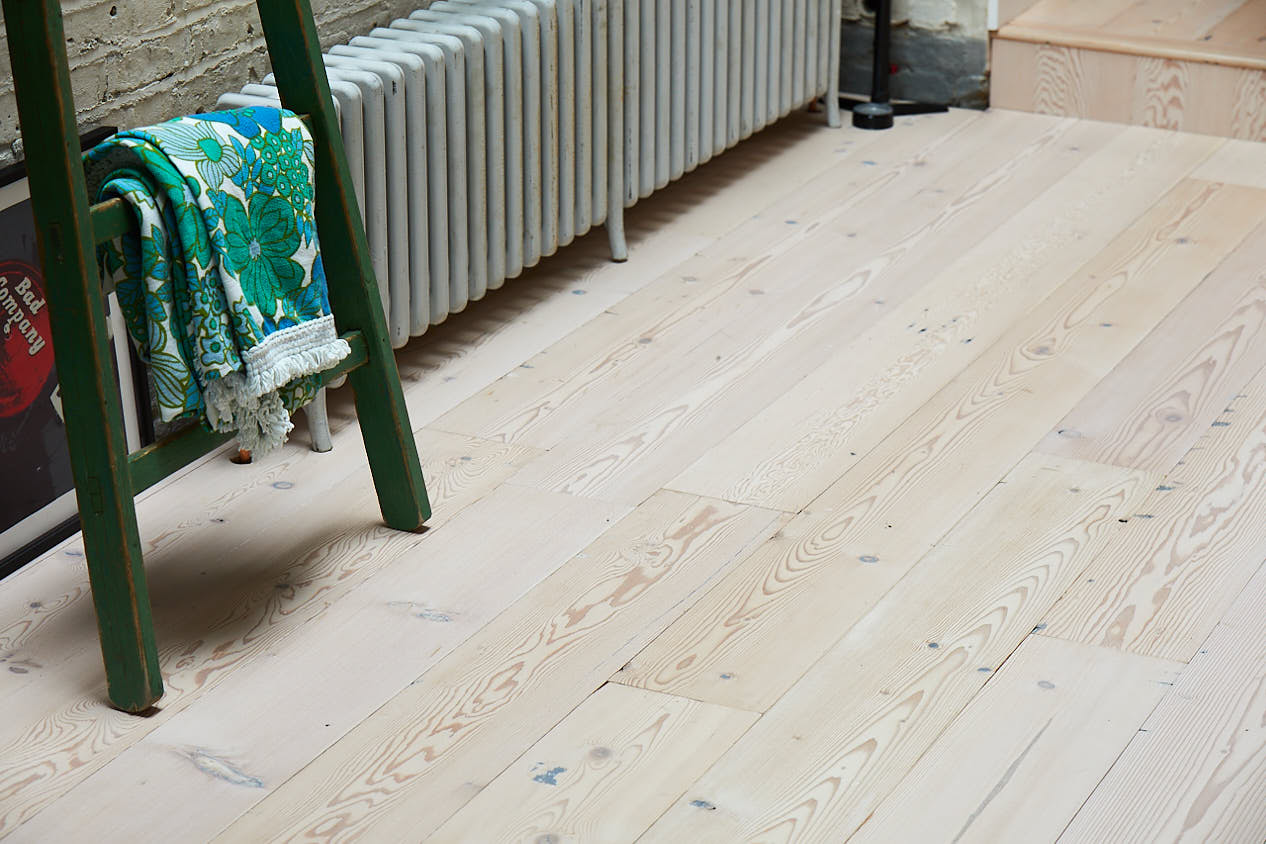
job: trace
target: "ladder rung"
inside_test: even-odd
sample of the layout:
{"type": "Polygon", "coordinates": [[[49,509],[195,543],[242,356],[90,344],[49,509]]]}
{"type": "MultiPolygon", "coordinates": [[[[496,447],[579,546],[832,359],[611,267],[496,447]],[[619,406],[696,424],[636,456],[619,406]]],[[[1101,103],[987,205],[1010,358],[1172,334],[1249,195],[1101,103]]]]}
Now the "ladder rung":
{"type": "Polygon", "coordinates": [[[90,213],[92,225],[93,239],[96,244],[106,243],[126,233],[135,226],[134,219],[124,200],[116,197],[91,206],[90,213]]]}
{"type": "MultiPolygon", "coordinates": [[[[173,435],[129,455],[129,465],[133,494],[137,494],[231,439],[233,435],[213,432],[201,426],[195,426],[173,435]]],[[[365,364],[368,359],[368,350],[364,335],[359,331],[352,331],[341,335],[351,348],[351,353],[334,368],[321,373],[322,384],[328,383],[336,378],[365,364]]]]}
{"type": "MultiPolygon", "coordinates": [[[[91,205],[90,212],[94,244],[99,244],[108,242],[128,232],[134,225],[134,219],[123,199],[115,198],[91,205]]],[[[300,119],[311,129],[311,118],[307,115],[300,115],[300,119]]]]}

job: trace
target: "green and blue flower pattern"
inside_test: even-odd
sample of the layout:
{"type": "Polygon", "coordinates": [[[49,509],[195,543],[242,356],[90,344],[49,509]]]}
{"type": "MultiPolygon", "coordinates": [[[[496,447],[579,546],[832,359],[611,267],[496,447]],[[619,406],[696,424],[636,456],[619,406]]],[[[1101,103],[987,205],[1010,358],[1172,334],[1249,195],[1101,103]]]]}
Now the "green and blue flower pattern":
{"type": "MultiPolygon", "coordinates": [[[[209,382],[243,370],[243,355],[272,335],[330,314],[326,282],[319,254],[314,215],[313,144],[302,122],[288,110],[249,108],[174,119],[154,127],[120,133],[88,153],[89,184],[97,186],[97,200],[122,197],[136,216],[137,230],[102,248],[102,265],[115,284],[130,335],[150,368],[163,421],[206,413],[204,393],[209,382]]],[[[312,374],[292,380],[278,391],[287,413],[311,400],[318,385],[312,374]]]]}

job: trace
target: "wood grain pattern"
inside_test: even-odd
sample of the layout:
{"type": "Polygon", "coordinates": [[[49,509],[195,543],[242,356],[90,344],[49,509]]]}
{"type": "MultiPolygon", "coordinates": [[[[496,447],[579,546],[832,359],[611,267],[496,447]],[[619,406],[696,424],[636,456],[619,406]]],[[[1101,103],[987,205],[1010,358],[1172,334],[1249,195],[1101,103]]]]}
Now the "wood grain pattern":
{"type": "Polygon", "coordinates": [[[436,842],[521,841],[628,842],[654,822],[718,756],[758,719],[756,714],[606,683],[483,790],[429,839],[436,842]]]}
{"type": "Polygon", "coordinates": [[[657,494],[421,678],[400,693],[223,834],[225,840],[316,838],[346,840],[364,835],[384,840],[426,837],[475,794],[469,783],[488,783],[588,695],[669,621],[681,599],[729,568],[751,543],[775,528],[773,513],[666,492],[657,494]]]}
{"type": "Polygon", "coordinates": [[[191,806],[176,823],[163,824],[184,841],[209,839],[459,646],[585,547],[623,513],[621,507],[503,485],[457,515],[412,552],[404,554],[316,615],[310,611],[304,633],[275,643],[206,690],[175,719],[163,723],[68,794],[60,808],[40,813],[22,828],[33,837],[48,840],[66,839],[104,813],[120,814],[106,838],[119,841],[134,840],[163,819],[168,806],[152,801],[144,784],[160,780],[170,801],[191,806]],[[222,760],[258,786],[206,793],[209,778],[224,780],[212,759],[222,760]],[[290,706],[261,711],[258,701],[266,699],[284,687],[290,706]],[[492,580],[487,575],[489,562],[510,558],[515,563],[492,580]],[[241,737],[252,732],[257,738],[244,746],[241,737]]]}
{"type": "MultiPolygon", "coordinates": [[[[1032,166],[1056,174],[1068,163],[1080,161],[1068,179],[1044,191],[1019,210],[995,220],[988,234],[946,265],[940,247],[927,250],[939,268],[917,261],[909,271],[932,274],[928,284],[893,312],[814,369],[809,375],[729,436],[719,440],[668,484],[671,488],[791,511],[799,511],[891,432],[891,421],[911,414],[1066,279],[1069,265],[1089,259],[1167,190],[1202,153],[1169,146],[1173,138],[1151,133],[1144,143],[1104,124],[1078,124],[1118,135],[1100,150],[1093,135],[1062,134],[1058,149],[1041,154],[1032,166]],[[1035,226],[1043,228],[1042,239],[1029,236],[1035,226]],[[1095,186],[1068,190],[1072,184],[1095,186]]],[[[1011,211],[1010,190],[1022,195],[1046,181],[1030,171],[1018,174],[987,201],[1003,212],[1011,211]]],[[[948,231],[944,243],[961,243],[961,233],[948,231]]]]}
{"type": "Polygon", "coordinates": [[[1059,839],[1066,842],[1115,841],[1191,841],[1258,842],[1266,825],[1266,640],[1261,620],[1266,610],[1266,575],[1260,569],[1221,622],[1059,839]]]}
{"type": "Polygon", "coordinates": [[[1266,36],[1266,15],[1260,3],[1241,0],[1141,0],[1137,2],[1077,3],[1066,0],[1043,0],[1001,28],[992,44],[991,105],[1254,140],[1266,140],[1266,59],[1261,50],[1261,39],[1266,36]]]}
{"type": "Polygon", "coordinates": [[[716,587],[623,673],[635,685],[762,712],[972,507],[1054,424],[1245,236],[1266,209],[1261,192],[1226,194],[1230,188],[1186,181],[1023,320],[844,475],[783,530],[716,587]],[[798,643],[792,655],[773,644],[786,637],[798,643]],[[1183,250],[1194,239],[1212,251],[1183,250]],[[1239,229],[1226,228],[1234,217],[1242,221],[1239,229]]]}
{"type": "Polygon", "coordinates": [[[646,834],[647,842],[692,841],[841,841],[856,830],[1036,624],[1045,610],[1077,576],[1118,525],[1117,518],[1148,487],[1148,476],[1128,470],[1036,456],[1026,459],[816,663],[710,771],[646,834]],[[690,803],[698,799],[717,805],[716,811],[700,812],[690,803]]]}
{"type": "Polygon", "coordinates": [[[1055,841],[1186,665],[1031,634],[911,770],[850,841],[859,843],[910,840],[969,842],[1055,841]]]}
{"type": "MultiPolygon", "coordinates": [[[[185,567],[152,566],[166,558],[151,554],[153,593],[159,601],[158,629],[168,646],[160,653],[168,691],[161,712],[144,720],[123,715],[105,706],[90,651],[76,663],[78,671],[0,673],[0,681],[14,689],[0,691],[7,715],[0,729],[0,834],[13,829],[187,706],[197,696],[313,618],[371,574],[432,536],[401,533],[376,525],[375,507],[367,474],[361,469],[344,489],[352,493],[356,509],[349,508],[349,500],[318,495],[305,501],[306,512],[318,520],[288,533],[275,531],[277,510],[260,506],[258,496],[249,504],[260,527],[273,526],[273,542],[240,562],[256,566],[253,577],[205,579],[226,550],[224,541],[205,535],[220,526],[213,515],[195,534],[204,546],[199,560],[190,559],[188,546],[180,546],[185,567]],[[182,595],[182,602],[166,600],[168,593],[182,595]]],[[[423,437],[426,466],[438,507],[434,530],[513,471],[514,463],[533,453],[523,447],[479,442],[443,433],[423,437]]],[[[48,649],[69,638],[93,646],[83,604],[66,592],[56,603],[31,609],[35,624],[19,620],[6,626],[5,654],[11,664],[52,663],[48,649]],[[59,628],[63,623],[75,627],[71,634],[59,628]]],[[[243,536],[254,535],[244,523],[243,536]]]]}
{"type": "MultiPolygon", "coordinates": [[[[842,841],[852,832],[878,839],[1053,839],[1134,734],[1174,664],[1119,648],[1045,635],[1085,589],[1099,589],[1092,611],[1126,598],[1159,647],[1230,634],[1218,665],[1168,701],[1163,752],[1132,748],[1087,805],[1078,840],[1114,839],[1119,814],[1146,840],[1238,840],[1261,828],[1260,701],[1260,599],[1226,609],[1266,551],[1256,542],[1266,410],[1262,330],[1266,146],[1027,113],[955,113],[905,122],[893,133],[800,134],[717,162],[631,211],[633,247],[654,253],[608,271],[605,243],[583,241],[495,298],[454,317],[400,356],[412,416],[514,441],[419,431],[440,498],[435,529],[399,548],[381,537],[348,396],[331,394],[335,452],[313,456],[299,445],[250,470],[212,460],[141,498],[141,521],[175,693],[171,707],[139,722],[104,709],[80,548],[71,542],[0,586],[0,834],[19,841],[225,840],[595,840],[842,841]],[[630,500],[613,502],[524,486],[527,462],[569,460],[661,409],[688,405],[709,377],[735,378],[712,404],[599,489],[630,500]],[[790,514],[659,487],[635,503],[634,492],[690,478],[709,493],[761,487],[790,514]],[[764,358],[731,362],[801,315],[808,327],[764,358]],[[831,300],[857,273],[874,293],[831,300]],[[834,312],[815,323],[814,301],[834,312]]],[[[1137,0],[1081,5],[1117,16],[1137,0]]]]}
{"type": "Polygon", "coordinates": [[[1043,439],[1039,451],[1153,471],[1167,471],[1176,464],[1220,416],[1242,386],[1266,363],[1266,237],[1266,229],[1258,229],[1164,320],[1043,439]]]}
{"type": "Polygon", "coordinates": [[[436,422],[443,429],[550,447],[571,437],[616,388],[613,383],[637,373],[640,360],[658,360],[678,348],[684,355],[719,326],[746,313],[759,314],[762,299],[753,299],[754,275],[780,256],[794,256],[820,235],[817,227],[792,225],[797,220],[839,220],[910,178],[914,194],[929,177],[927,163],[940,160],[943,150],[962,136],[983,138],[989,135],[974,126],[985,117],[956,120],[940,131],[926,121],[913,123],[893,143],[854,142],[833,153],[838,165],[822,176],[822,192],[797,192],[748,220],[727,236],[529,362],[528,366],[510,373],[436,422]]]}
{"type": "Polygon", "coordinates": [[[1205,180],[1262,188],[1266,188],[1266,169],[1263,165],[1262,152],[1264,147],[1258,142],[1242,140],[1228,140],[1192,172],[1192,177],[1205,180]]]}
{"type": "Polygon", "coordinates": [[[1077,585],[1047,618],[1050,635],[1156,656],[1189,661],[1237,594],[1257,569],[1266,550],[1266,541],[1258,527],[1266,516],[1266,377],[1259,374],[1206,430],[1206,434],[1141,505],[1126,534],[1104,552],[1092,568],[1093,581],[1077,585]]]}
{"type": "MultiPolygon", "coordinates": [[[[634,395],[595,419],[597,430],[557,446],[517,474],[514,481],[573,494],[593,495],[627,503],[640,500],[680,472],[680,454],[706,447],[776,401],[791,387],[786,374],[859,334],[926,288],[939,264],[939,244],[959,242],[975,231],[974,210],[1017,177],[1017,169],[996,166],[996,162],[964,161],[955,168],[955,177],[932,183],[947,194],[931,193],[916,180],[871,203],[869,220],[855,222],[847,236],[808,257],[787,255],[788,260],[766,260],[749,281],[770,295],[759,297],[761,308],[744,321],[743,333],[724,329],[697,344],[690,356],[672,360],[666,371],[654,373],[634,395]],[[902,223],[894,226],[882,208],[900,206],[902,223]],[[855,267],[843,279],[839,266],[855,267]]],[[[1043,141],[1048,144],[1061,134],[1053,131],[1043,141]]]]}

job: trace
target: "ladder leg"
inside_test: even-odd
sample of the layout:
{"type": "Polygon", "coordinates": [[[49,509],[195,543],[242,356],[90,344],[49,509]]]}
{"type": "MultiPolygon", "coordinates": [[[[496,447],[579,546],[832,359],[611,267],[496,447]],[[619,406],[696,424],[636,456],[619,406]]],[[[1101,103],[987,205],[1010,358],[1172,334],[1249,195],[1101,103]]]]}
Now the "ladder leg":
{"type": "Polygon", "coordinates": [[[389,526],[403,530],[418,530],[431,513],[411,428],[388,335],[377,283],[369,259],[362,219],[353,198],[351,178],[330,95],[309,0],[258,0],[257,4],[280,96],[287,109],[310,116],[316,156],[317,223],[332,307],[340,330],[362,330],[368,347],[368,363],[348,374],[383,518],[389,526]]]}
{"type": "Polygon", "coordinates": [[[2,0],[27,162],[32,206],[39,225],[38,236],[70,454],[111,702],[124,711],[139,712],[151,706],[163,693],[136,520],[120,406],[108,344],[105,312],[97,269],[70,84],[60,6],[56,0],[2,0]]]}

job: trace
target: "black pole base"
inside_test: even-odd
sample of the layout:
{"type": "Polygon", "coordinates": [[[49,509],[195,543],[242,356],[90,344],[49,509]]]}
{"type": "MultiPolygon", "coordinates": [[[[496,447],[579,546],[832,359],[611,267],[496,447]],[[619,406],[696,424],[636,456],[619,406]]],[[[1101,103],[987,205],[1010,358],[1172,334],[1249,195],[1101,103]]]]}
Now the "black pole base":
{"type": "Polygon", "coordinates": [[[869,130],[879,130],[891,128],[894,124],[894,111],[891,105],[887,103],[859,102],[852,107],[852,122],[854,127],[869,130]]]}
{"type": "Polygon", "coordinates": [[[942,104],[911,102],[898,102],[874,103],[870,101],[851,97],[840,96],[840,103],[842,108],[853,111],[853,125],[858,128],[871,129],[891,128],[893,116],[928,114],[948,112],[949,106],[942,104]],[[867,112],[877,108],[887,111],[886,123],[882,116],[877,118],[867,112]],[[860,117],[859,110],[863,113],[860,117]]]}

